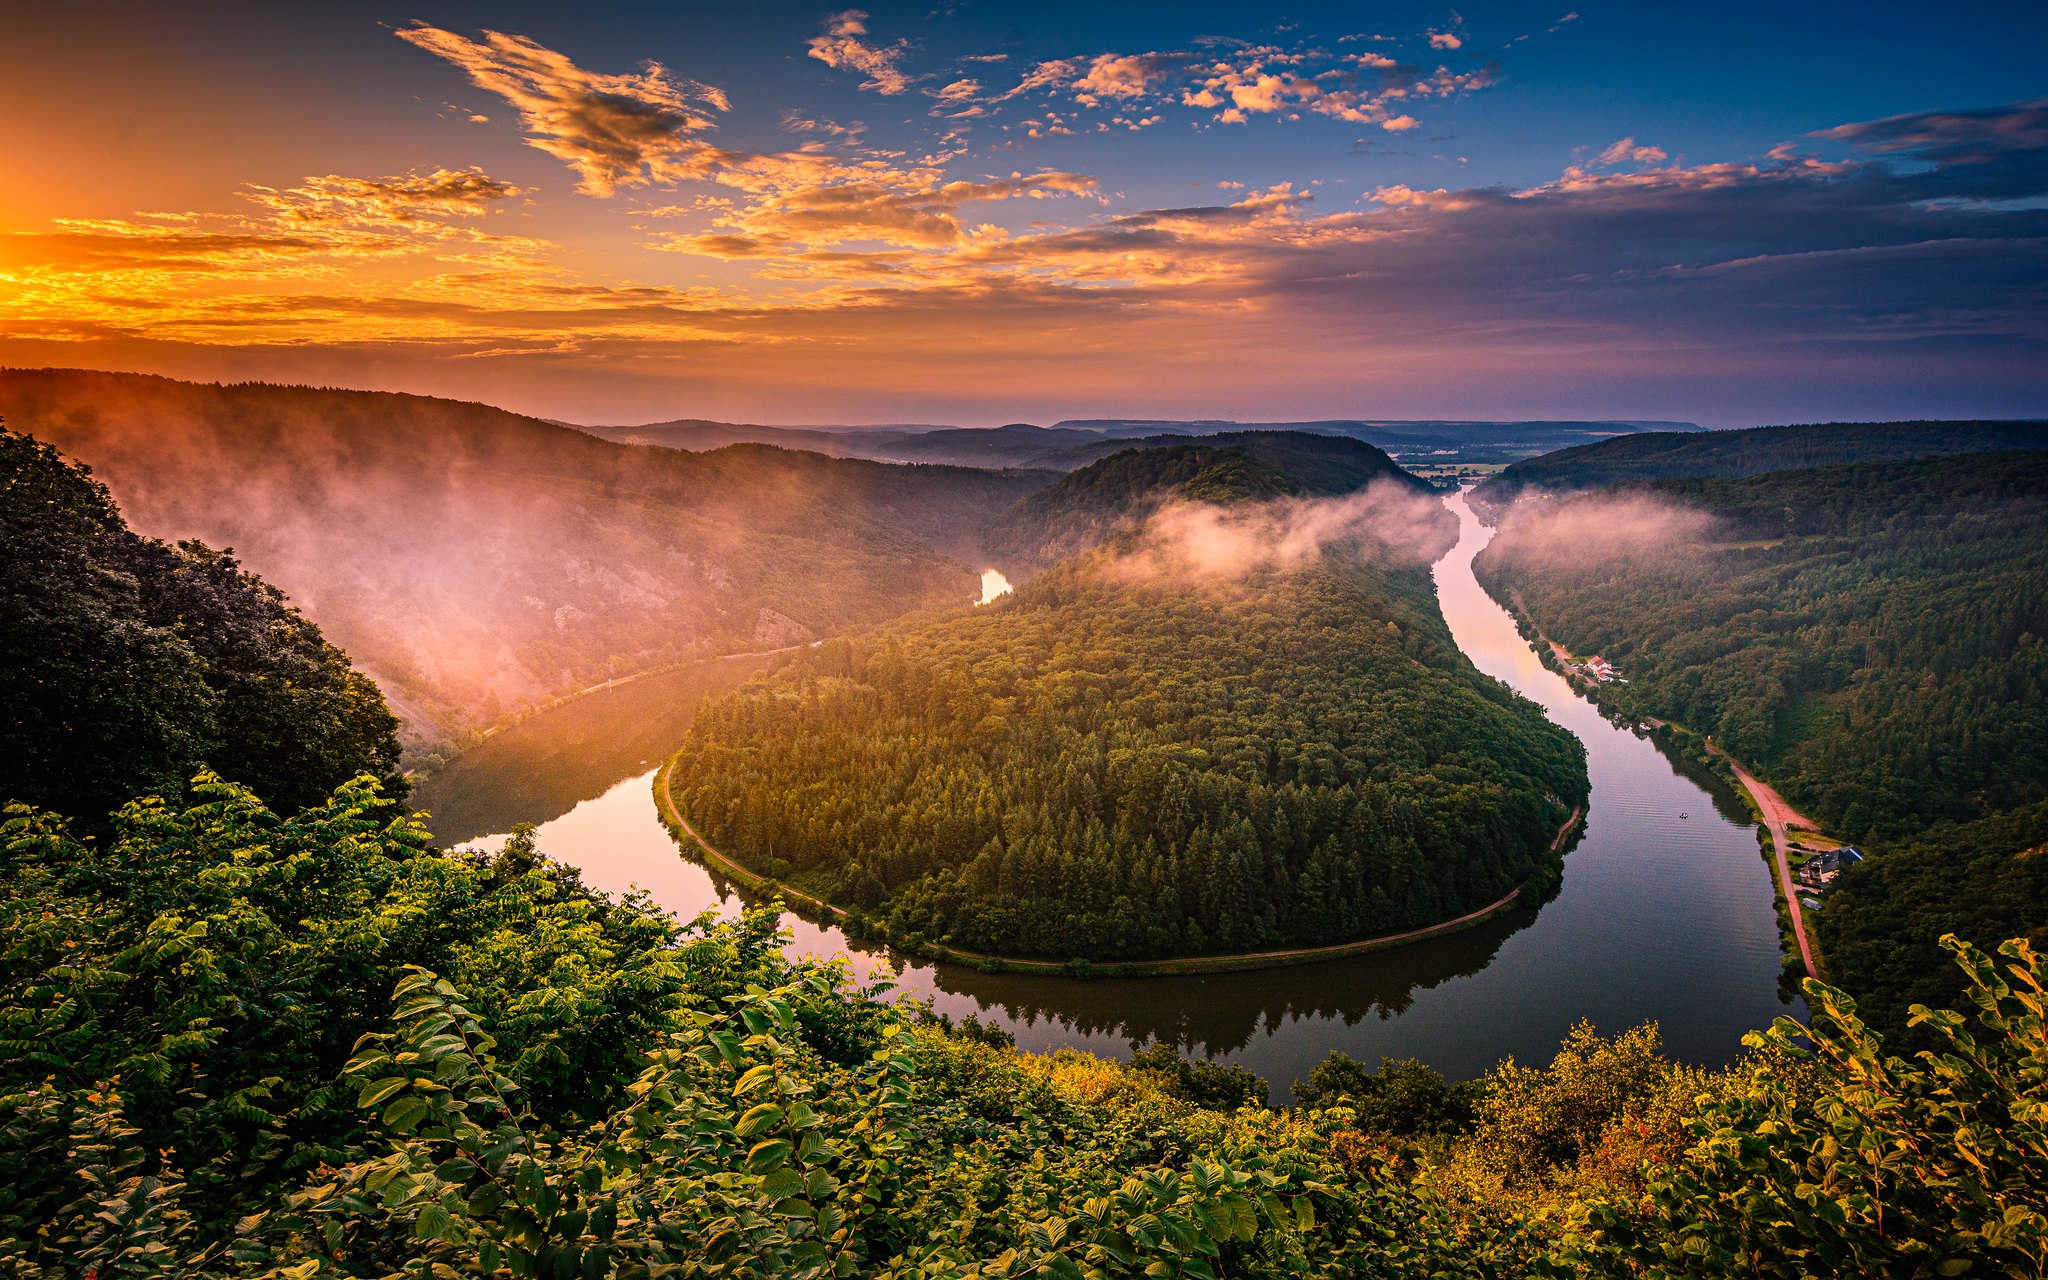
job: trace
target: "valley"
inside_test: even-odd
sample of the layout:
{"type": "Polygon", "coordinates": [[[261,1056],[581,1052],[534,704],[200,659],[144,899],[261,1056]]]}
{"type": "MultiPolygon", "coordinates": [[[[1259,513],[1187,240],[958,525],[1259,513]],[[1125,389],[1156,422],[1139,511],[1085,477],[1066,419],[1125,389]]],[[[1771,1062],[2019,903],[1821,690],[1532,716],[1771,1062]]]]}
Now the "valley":
{"type": "MultiPolygon", "coordinates": [[[[956,1021],[973,1014],[1038,1053],[1067,1047],[1127,1058],[1134,1043],[1162,1042],[1257,1072],[1281,1095],[1333,1049],[1363,1060],[1418,1057],[1456,1078],[1475,1076],[1508,1053],[1530,1061],[1547,1056],[1561,1026],[1583,1015],[1605,1031],[1657,1018],[1670,1051],[1689,1062],[1730,1062],[1742,1031],[1800,1006],[1783,988],[1768,868],[1741,800],[1717,777],[1610,723],[1558,675],[1543,666],[1470,574],[1469,560],[1492,534],[1454,499],[1460,540],[1433,568],[1434,585],[1450,635],[1481,672],[1506,682],[1585,744],[1592,794],[1582,836],[1569,845],[1559,894],[1538,910],[1519,906],[1463,931],[1352,959],[1261,971],[1136,978],[994,973],[921,959],[801,915],[787,919],[797,955],[847,958],[863,976],[894,965],[898,989],[925,998],[956,1021]]],[[[469,773],[459,787],[432,781],[419,800],[425,808],[462,801],[462,825],[429,824],[451,842],[498,848],[515,821],[537,822],[536,845],[580,868],[592,885],[619,893],[637,884],[684,919],[704,910],[730,915],[761,896],[684,857],[658,812],[652,786],[656,743],[638,737],[642,702],[620,689],[585,700],[570,736],[590,774],[588,798],[535,808],[528,802],[558,771],[509,741],[485,743],[459,762],[469,773]]],[[[516,731],[548,740],[544,716],[516,731]]]]}

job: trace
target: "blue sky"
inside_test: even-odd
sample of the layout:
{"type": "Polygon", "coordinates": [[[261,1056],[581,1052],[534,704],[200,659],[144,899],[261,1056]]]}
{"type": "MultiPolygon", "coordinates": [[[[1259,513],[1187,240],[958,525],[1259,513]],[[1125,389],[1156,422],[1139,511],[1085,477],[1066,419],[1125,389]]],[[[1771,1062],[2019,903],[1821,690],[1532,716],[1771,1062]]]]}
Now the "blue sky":
{"type": "Polygon", "coordinates": [[[0,361],[403,387],[589,421],[699,416],[775,421],[1045,421],[1064,416],[1617,416],[1712,421],[2048,414],[2047,5],[1856,6],[1022,5],[970,2],[905,6],[226,5],[173,14],[146,5],[30,13],[0,59],[0,250],[0,361]]]}

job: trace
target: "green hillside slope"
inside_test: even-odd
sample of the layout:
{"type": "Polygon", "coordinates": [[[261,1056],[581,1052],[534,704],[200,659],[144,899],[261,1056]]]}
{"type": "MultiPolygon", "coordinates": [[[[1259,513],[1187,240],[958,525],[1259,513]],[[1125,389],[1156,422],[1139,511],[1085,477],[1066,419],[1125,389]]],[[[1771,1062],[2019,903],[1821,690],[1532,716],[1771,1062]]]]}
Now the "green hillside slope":
{"type": "Polygon", "coordinates": [[[1165,502],[1176,499],[1221,500],[1291,496],[1334,496],[1359,490],[1376,481],[1386,481],[1405,491],[1426,493],[1429,487],[1402,470],[1378,448],[1355,440],[1290,432],[1224,433],[1195,442],[1162,444],[1152,440],[1097,461],[1024,498],[997,519],[981,540],[988,557],[1015,578],[1045,568],[1139,525],[1165,502]]]}
{"type": "Polygon", "coordinates": [[[228,547],[264,578],[280,585],[387,690],[415,754],[528,704],[628,671],[709,654],[774,647],[871,625],[910,609],[976,596],[975,568],[955,558],[989,517],[1050,478],[836,459],[752,444],[700,454],[617,444],[486,406],[402,395],[259,385],[201,386],[154,378],[69,371],[0,371],[0,418],[91,465],[140,532],[228,547]]]}
{"type": "Polygon", "coordinates": [[[0,428],[0,697],[0,805],[17,802],[57,809],[97,828],[110,812],[140,792],[179,794],[201,763],[294,807],[320,802],[330,790],[362,771],[399,788],[397,722],[375,686],[273,587],[241,570],[234,559],[194,541],[173,546],[131,533],[104,486],[33,438],[0,428]]]}
{"type": "Polygon", "coordinates": [[[1906,422],[1797,425],[1695,433],[1649,432],[1561,450],[1514,463],[1475,488],[1472,497],[1474,509],[1488,515],[1530,490],[1563,493],[1637,480],[1695,477],[1734,477],[1850,463],[2022,449],[2048,449],[2048,423],[2037,421],[1910,421],[1906,422]]]}

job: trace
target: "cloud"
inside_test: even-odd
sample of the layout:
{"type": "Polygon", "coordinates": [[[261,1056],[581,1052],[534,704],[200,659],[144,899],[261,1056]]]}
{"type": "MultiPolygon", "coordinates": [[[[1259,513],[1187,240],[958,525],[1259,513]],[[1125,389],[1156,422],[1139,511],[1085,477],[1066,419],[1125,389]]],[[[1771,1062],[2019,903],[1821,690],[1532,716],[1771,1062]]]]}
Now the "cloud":
{"type": "Polygon", "coordinates": [[[701,146],[693,162],[716,194],[677,202],[652,245],[721,261],[717,282],[687,287],[600,283],[545,241],[491,235],[474,208],[504,207],[489,179],[459,170],[359,179],[325,175],[282,190],[253,189],[244,213],[63,221],[0,237],[0,356],[20,362],[114,361],[183,360],[187,373],[337,379],[350,368],[408,370],[412,385],[496,396],[493,382],[461,383],[443,362],[457,356],[610,403],[614,385],[722,388],[734,410],[903,413],[907,404],[981,404],[1009,418],[1042,408],[1214,415],[1221,404],[1262,402],[1310,414],[1441,415],[1447,402],[1474,416],[1694,416],[1701,402],[1751,422],[1768,415],[2037,414],[2048,393],[2048,142],[2030,144],[2030,104],[1865,124],[1828,132],[1854,153],[1832,160],[1783,149],[1765,159],[1624,170],[1577,166],[1525,190],[1381,188],[1355,206],[1285,183],[1190,207],[1111,210],[1085,173],[970,175],[874,153],[748,153],[701,146]]]}
{"type": "Polygon", "coordinates": [[[895,45],[884,47],[869,44],[860,38],[867,34],[866,12],[853,8],[831,16],[827,21],[824,33],[809,40],[809,55],[833,68],[859,71],[868,77],[860,86],[887,96],[899,95],[907,91],[912,80],[896,65],[912,49],[908,42],[899,40],[895,45]]]}
{"type": "MultiPolygon", "coordinates": [[[[1395,132],[1420,125],[1408,107],[1430,98],[1447,98],[1487,87],[1496,81],[1499,69],[1491,63],[1461,71],[1403,62],[1382,52],[1335,53],[1313,44],[1257,45],[1235,40],[1210,39],[1196,42],[1201,51],[1116,52],[1040,62],[1012,88],[988,101],[992,107],[1031,93],[1068,94],[1079,108],[1111,109],[1141,103],[1140,111],[1173,104],[1209,112],[1217,124],[1244,124],[1256,115],[1292,119],[1320,115],[1360,124],[1392,125],[1395,132]]],[[[1026,134],[1032,137],[1073,132],[1062,122],[1026,134]]],[[[1458,48],[1458,36],[1444,36],[1433,45],[1439,49],[1458,48]]]]}
{"type": "Polygon", "coordinates": [[[1644,494],[1574,494],[1555,498],[1532,491],[1505,512],[1499,537],[1502,556],[1525,563],[1590,570],[1623,561],[1640,566],[1645,560],[1668,560],[1678,556],[1696,558],[1702,547],[1718,539],[1715,518],[1697,509],[1644,494]]]}
{"type": "Polygon", "coordinates": [[[1155,53],[1132,55],[1105,54],[1094,58],[1085,71],[1071,82],[1076,101],[1086,106],[1099,106],[1105,98],[1117,101],[1139,99],[1155,95],[1160,85],[1173,70],[1188,63],[1191,59],[1186,55],[1155,53]]]}
{"type": "Polygon", "coordinates": [[[1862,151],[1879,154],[1901,154],[1941,164],[1986,164],[2004,157],[2048,149],[2048,98],[2036,101],[1970,111],[1924,112],[1893,116],[1876,121],[1841,125],[1808,136],[1848,144],[1862,151]]]}
{"type": "Polygon", "coordinates": [[[680,180],[699,174],[703,144],[693,136],[714,126],[707,110],[728,111],[730,103],[718,89],[673,77],[658,63],[648,62],[638,74],[605,75],[584,70],[563,55],[525,37],[485,31],[482,43],[424,23],[397,32],[398,37],[463,69],[477,86],[502,96],[520,112],[528,144],[569,164],[579,175],[579,190],[594,196],[611,197],[619,187],[680,180]]]}
{"type": "Polygon", "coordinates": [[[1432,49],[1444,51],[1456,50],[1462,47],[1463,39],[1456,33],[1433,31],[1428,34],[1428,41],[1432,49]]]}
{"type": "Polygon", "coordinates": [[[953,104],[970,102],[980,95],[982,88],[981,84],[974,79],[964,78],[952,82],[938,89],[930,91],[930,95],[942,103],[953,104]]]}
{"type": "Polygon", "coordinates": [[[333,224],[370,221],[409,222],[424,217],[479,216],[494,202],[525,194],[522,189],[473,169],[458,171],[438,169],[426,174],[415,173],[399,177],[361,178],[333,175],[310,177],[299,187],[282,190],[252,186],[252,198],[290,222],[305,224],[333,224]]]}
{"type": "Polygon", "coordinates": [[[946,181],[936,169],[893,170],[862,166],[842,166],[822,157],[756,157],[754,168],[740,167],[721,174],[721,180],[749,191],[755,199],[715,220],[716,232],[671,235],[660,248],[718,258],[795,257],[797,270],[827,273],[831,264],[814,253],[858,242],[877,242],[888,247],[883,253],[843,256],[838,265],[849,270],[863,264],[877,274],[900,275],[909,263],[898,250],[946,250],[996,233],[968,227],[959,216],[963,206],[980,203],[1094,194],[1097,181],[1083,175],[1053,172],[982,182],[946,181]]]}
{"type": "Polygon", "coordinates": [[[1633,162],[1639,164],[1656,164],[1665,161],[1668,157],[1666,152],[1660,148],[1648,145],[1637,146],[1633,137],[1624,137],[1604,149],[1599,156],[1600,163],[1610,166],[1633,162]]]}

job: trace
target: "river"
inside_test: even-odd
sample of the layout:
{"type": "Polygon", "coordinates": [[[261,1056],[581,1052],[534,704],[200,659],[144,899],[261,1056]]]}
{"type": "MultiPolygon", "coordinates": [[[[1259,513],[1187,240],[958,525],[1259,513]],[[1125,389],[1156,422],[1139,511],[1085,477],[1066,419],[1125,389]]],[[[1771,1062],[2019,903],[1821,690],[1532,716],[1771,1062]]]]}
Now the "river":
{"type": "MultiPolygon", "coordinates": [[[[1276,1102],[1332,1049],[1363,1060],[1414,1056],[1457,1079],[1478,1076],[1504,1057],[1546,1063],[1575,1021],[1586,1018],[1605,1035],[1654,1019],[1674,1056],[1703,1065],[1723,1065],[1739,1054],[1741,1034],[1803,1009],[1782,982],[1770,872],[1744,808],[1715,778],[1664,756],[1652,742],[1614,726],[1537,659],[1507,616],[1478,586],[1469,564],[1490,536],[1458,495],[1448,499],[1461,524],[1461,540],[1434,568],[1442,610],[1458,643],[1479,669],[1510,684],[1587,744],[1592,792],[1584,836],[1567,856],[1561,894],[1539,910],[1519,909],[1462,933],[1350,960],[1244,973],[1148,979],[1080,979],[983,973],[948,965],[905,966],[896,983],[956,1017],[973,1011],[1013,1032],[1021,1049],[1043,1051],[1068,1046],[1120,1057],[1155,1037],[1251,1069],[1272,1082],[1276,1102]]],[[[474,749],[420,787],[415,799],[444,843],[495,846],[515,822],[537,822],[540,850],[579,867],[592,886],[617,892],[636,884],[680,916],[739,908],[704,869],[682,858],[655,814],[650,775],[684,730],[699,699],[741,682],[762,660],[738,660],[667,673],[593,694],[522,723],[474,749]]],[[[849,956],[859,973],[875,974],[885,957],[852,949],[840,934],[790,916],[795,952],[849,956]]]]}

